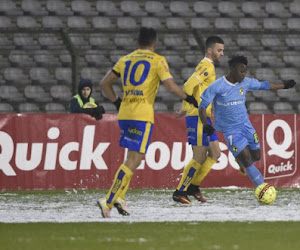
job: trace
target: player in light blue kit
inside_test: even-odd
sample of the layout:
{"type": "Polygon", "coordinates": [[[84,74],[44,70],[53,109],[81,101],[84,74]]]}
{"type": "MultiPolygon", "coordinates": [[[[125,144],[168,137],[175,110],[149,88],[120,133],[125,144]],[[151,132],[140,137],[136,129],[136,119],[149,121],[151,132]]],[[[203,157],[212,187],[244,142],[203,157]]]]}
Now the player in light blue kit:
{"type": "Polygon", "coordinates": [[[214,125],[216,129],[222,132],[229,148],[240,165],[246,167],[247,174],[256,187],[264,182],[263,176],[255,166],[253,162],[260,160],[260,146],[258,136],[249,119],[245,104],[247,91],[267,90],[286,89],[294,87],[296,83],[294,80],[288,80],[277,84],[266,81],[260,81],[254,78],[245,77],[247,72],[247,58],[242,55],[233,55],[228,62],[230,71],[229,74],[218,79],[205,90],[201,96],[201,102],[199,106],[199,115],[203,125],[203,132],[210,136],[215,130],[211,125],[207,123],[206,109],[212,101],[215,109],[215,121],[214,125]]]}

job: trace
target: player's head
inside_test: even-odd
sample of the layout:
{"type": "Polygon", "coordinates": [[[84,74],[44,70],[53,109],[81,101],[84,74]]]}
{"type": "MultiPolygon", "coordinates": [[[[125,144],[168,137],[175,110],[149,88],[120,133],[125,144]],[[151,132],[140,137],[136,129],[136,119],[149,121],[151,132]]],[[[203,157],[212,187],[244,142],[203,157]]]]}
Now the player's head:
{"type": "Polygon", "coordinates": [[[230,72],[229,74],[232,78],[234,82],[241,82],[245,78],[247,71],[247,66],[248,62],[247,57],[243,56],[245,55],[240,55],[236,54],[238,55],[233,55],[228,62],[229,68],[230,68],[230,72]]]}
{"type": "Polygon", "coordinates": [[[211,36],[207,38],[205,43],[206,53],[206,57],[210,58],[214,63],[215,63],[219,62],[224,54],[224,43],[223,39],[217,36],[211,36]]]}
{"type": "Polygon", "coordinates": [[[91,96],[93,88],[93,86],[92,82],[88,79],[81,79],[78,87],[78,94],[82,97],[80,98],[87,99],[91,96]]]}
{"type": "Polygon", "coordinates": [[[153,46],[153,50],[155,48],[156,44],[156,40],[157,34],[156,36],[156,31],[152,28],[141,27],[138,34],[137,41],[138,47],[143,49],[144,48],[150,48],[150,50],[153,46]]]}

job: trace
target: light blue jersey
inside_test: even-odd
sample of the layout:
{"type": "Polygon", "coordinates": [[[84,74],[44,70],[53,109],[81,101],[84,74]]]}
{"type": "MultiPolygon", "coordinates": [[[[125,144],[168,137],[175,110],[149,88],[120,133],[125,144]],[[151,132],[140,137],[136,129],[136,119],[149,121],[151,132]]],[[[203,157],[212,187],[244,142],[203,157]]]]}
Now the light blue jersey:
{"type": "Polygon", "coordinates": [[[245,104],[247,91],[268,90],[270,89],[270,83],[267,81],[258,81],[257,79],[245,77],[243,81],[239,83],[234,84],[228,81],[224,75],[223,77],[219,78],[206,89],[201,96],[202,100],[199,107],[207,108],[211,102],[213,102],[215,111],[215,119],[214,126],[217,130],[224,131],[233,129],[233,128],[246,123],[249,119],[247,111],[245,104]]]}

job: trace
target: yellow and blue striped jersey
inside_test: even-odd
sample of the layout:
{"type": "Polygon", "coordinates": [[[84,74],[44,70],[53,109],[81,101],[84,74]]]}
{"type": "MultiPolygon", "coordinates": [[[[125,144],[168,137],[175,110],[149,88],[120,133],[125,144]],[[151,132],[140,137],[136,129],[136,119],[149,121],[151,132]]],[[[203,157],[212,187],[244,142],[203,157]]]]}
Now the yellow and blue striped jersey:
{"type": "Polygon", "coordinates": [[[118,120],[139,120],[154,123],[154,102],[159,87],[160,81],[162,81],[172,77],[169,71],[169,67],[165,57],[149,50],[136,50],[131,53],[120,58],[113,68],[113,71],[119,75],[122,81],[124,94],[120,109],[118,115],[118,120]]]}
{"type": "MultiPolygon", "coordinates": [[[[205,56],[200,62],[195,69],[195,71],[185,83],[183,89],[188,95],[193,95],[198,102],[198,105],[201,101],[201,100],[200,96],[209,85],[216,80],[215,68],[213,62],[213,61],[206,57],[205,56]]],[[[182,105],[182,109],[187,112],[187,116],[198,116],[198,109],[194,107],[194,106],[184,101],[183,101],[182,105]]],[[[211,110],[212,106],[211,104],[206,108],[207,117],[211,117],[211,110]]]]}

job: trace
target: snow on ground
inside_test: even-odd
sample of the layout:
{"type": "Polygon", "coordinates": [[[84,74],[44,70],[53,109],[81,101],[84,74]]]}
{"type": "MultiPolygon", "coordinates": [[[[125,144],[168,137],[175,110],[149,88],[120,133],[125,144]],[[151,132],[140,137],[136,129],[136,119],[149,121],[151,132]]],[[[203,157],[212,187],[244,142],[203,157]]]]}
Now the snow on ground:
{"type": "Polygon", "coordinates": [[[104,197],[104,191],[69,191],[57,193],[42,192],[25,194],[21,194],[14,192],[0,192],[0,222],[9,223],[48,222],[155,222],[199,221],[293,221],[300,221],[300,190],[278,190],[275,204],[268,206],[259,204],[255,199],[253,189],[225,188],[227,189],[205,189],[202,191],[208,200],[205,204],[195,201],[193,205],[184,205],[176,203],[171,198],[173,190],[157,190],[129,191],[127,197],[127,204],[131,212],[131,216],[127,217],[123,217],[117,213],[116,209],[112,210],[110,219],[103,219],[96,202],[99,198],[104,197]]]}

